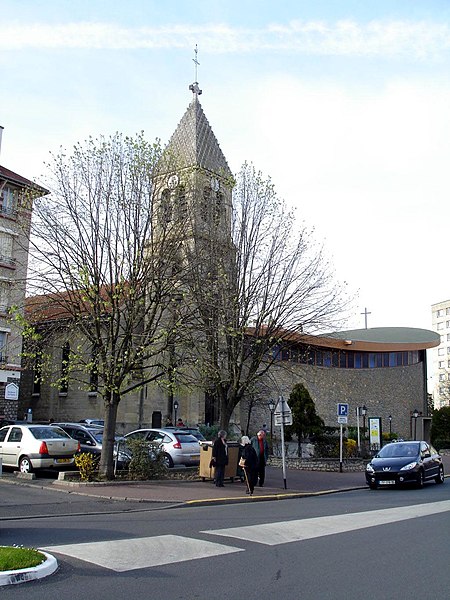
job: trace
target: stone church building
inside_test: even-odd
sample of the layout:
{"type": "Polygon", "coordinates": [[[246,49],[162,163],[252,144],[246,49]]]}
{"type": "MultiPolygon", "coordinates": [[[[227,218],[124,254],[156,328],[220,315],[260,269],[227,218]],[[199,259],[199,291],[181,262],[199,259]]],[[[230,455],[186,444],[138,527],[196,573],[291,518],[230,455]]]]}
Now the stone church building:
{"type": "MultiPolygon", "coordinates": [[[[427,426],[426,350],[439,344],[439,336],[432,331],[409,328],[379,328],[340,332],[318,337],[297,334],[294,345],[276,350],[276,361],[263,382],[261,396],[243,401],[233,412],[231,423],[237,433],[249,427],[251,434],[264,423],[271,424],[271,415],[267,402],[282,395],[287,399],[295,383],[304,383],[315,403],[317,412],[330,427],[337,424],[336,403],[347,402],[350,407],[349,425],[355,425],[355,411],[362,406],[367,407],[367,415],[381,417],[385,431],[389,417],[391,429],[403,437],[410,437],[413,410],[419,411],[423,434],[427,426]]],[[[199,101],[200,89],[193,83],[193,98],[170,140],[168,146],[177,158],[177,168],[161,175],[156,185],[162,208],[183,212],[185,205],[195,199],[215,214],[217,235],[222,237],[223,245],[231,245],[231,220],[233,175],[199,101]]],[[[181,417],[186,425],[212,424],[218,421],[214,403],[203,388],[192,386],[170,395],[163,386],[153,383],[138,388],[123,396],[118,408],[117,433],[125,433],[139,427],[160,426],[169,417],[181,417]]],[[[101,418],[103,413],[102,397],[86,381],[85,389],[70,382],[63,388],[43,382],[30,371],[23,374],[20,392],[19,418],[31,409],[34,420],[77,421],[86,418],[101,418]]],[[[66,347],[56,339],[54,347],[49,349],[56,371],[64,364],[66,347]]],[[[50,304],[41,315],[46,319],[55,319],[50,304]]],[[[36,299],[30,298],[27,303],[32,306],[36,299]]]]}

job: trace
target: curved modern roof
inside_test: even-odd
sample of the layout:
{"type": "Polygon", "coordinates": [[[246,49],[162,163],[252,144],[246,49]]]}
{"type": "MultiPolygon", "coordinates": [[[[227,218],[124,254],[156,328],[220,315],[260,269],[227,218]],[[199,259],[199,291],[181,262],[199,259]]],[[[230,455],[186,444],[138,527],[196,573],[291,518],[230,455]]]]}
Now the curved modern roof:
{"type": "Polygon", "coordinates": [[[375,328],[351,330],[332,333],[310,338],[310,343],[319,346],[324,346],[338,349],[345,348],[354,350],[377,351],[398,351],[421,350],[435,347],[440,344],[440,335],[433,331],[424,329],[400,327],[375,328]]]}

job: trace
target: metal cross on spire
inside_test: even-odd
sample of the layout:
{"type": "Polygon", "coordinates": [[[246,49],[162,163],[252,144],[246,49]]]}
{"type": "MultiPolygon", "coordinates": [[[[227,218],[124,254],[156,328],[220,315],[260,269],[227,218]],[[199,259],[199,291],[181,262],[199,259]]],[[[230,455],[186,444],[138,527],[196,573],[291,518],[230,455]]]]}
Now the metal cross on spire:
{"type": "Polygon", "coordinates": [[[189,86],[189,89],[197,96],[202,94],[202,90],[199,88],[197,78],[198,67],[200,64],[198,60],[198,48],[197,43],[194,50],[196,56],[192,59],[194,63],[195,67],[194,66],[195,72],[195,79],[194,83],[189,86]]]}
{"type": "Polygon", "coordinates": [[[360,313],[360,314],[365,316],[365,329],[369,328],[368,327],[367,318],[371,313],[372,312],[368,312],[367,308],[365,308],[363,313],[360,313]]]}

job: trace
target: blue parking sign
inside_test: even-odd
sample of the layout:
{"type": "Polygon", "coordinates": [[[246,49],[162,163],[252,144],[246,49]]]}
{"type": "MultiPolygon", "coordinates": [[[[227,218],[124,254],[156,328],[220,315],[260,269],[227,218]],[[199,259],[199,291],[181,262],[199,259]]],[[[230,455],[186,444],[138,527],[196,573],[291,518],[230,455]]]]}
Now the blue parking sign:
{"type": "Polygon", "coordinates": [[[337,408],[337,415],[340,416],[348,416],[348,412],[349,404],[347,403],[338,403],[337,408]]]}

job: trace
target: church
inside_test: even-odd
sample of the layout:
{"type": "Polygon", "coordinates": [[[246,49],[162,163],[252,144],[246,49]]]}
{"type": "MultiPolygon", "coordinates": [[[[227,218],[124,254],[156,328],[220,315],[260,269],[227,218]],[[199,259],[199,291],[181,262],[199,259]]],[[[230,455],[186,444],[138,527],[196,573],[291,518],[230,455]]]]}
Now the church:
{"type": "MultiPolygon", "coordinates": [[[[230,427],[237,434],[248,428],[252,434],[264,423],[271,423],[270,400],[276,400],[281,396],[287,399],[294,384],[303,383],[314,400],[317,412],[328,426],[337,426],[337,403],[349,403],[349,425],[356,425],[356,412],[363,406],[367,415],[381,418],[385,432],[388,426],[401,437],[412,437],[412,414],[419,413],[419,431],[427,438],[429,429],[426,386],[427,378],[426,350],[439,345],[439,335],[429,330],[394,327],[346,331],[317,336],[293,333],[288,347],[282,346],[273,350],[275,359],[269,372],[263,375],[259,395],[243,399],[231,414],[230,427]]],[[[176,157],[176,165],[160,169],[155,184],[162,218],[170,220],[174,212],[181,218],[195,199],[201,228],[202,215],[208,213],[214,224],[215,244],[219,244],[225,254],[232,255],[231,228],[234,178],[225,157],[202,108],[198,83],[189,86],[193,94],[192,100],[168,143],[167,150],[176,157]]],[[[122,397],[118,410],[117,431],[122,434],[141,427],[160,427],[168,419],[182,418],[186,425],[217,424],[218,414],[214,399],[200,384],[169,391],[157,383],[150,383],[136,388],[122,397]]],[[[31,412],[34,420],[75,421],[87,418],[101,418],[103,413],[103,398],[87,380],[85,389],[70,382],[63,388],[41,380],[30,370],[23,373],[20,391],[19,417],[31,412]]],[[[64,344],[57,343],[48,350],[55,365],[63,365],[66,358],[64,344]]],[[[42,319],[50,320],[58,317],[48,304],[40,313],[42,319]]],[[[37,302],[31,297],[28,301],[29,307],[37,302]]],[[[197,239],[203,238],[199,229],[197,239]]]]}

